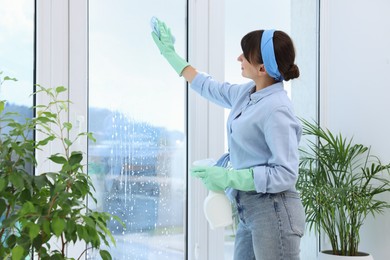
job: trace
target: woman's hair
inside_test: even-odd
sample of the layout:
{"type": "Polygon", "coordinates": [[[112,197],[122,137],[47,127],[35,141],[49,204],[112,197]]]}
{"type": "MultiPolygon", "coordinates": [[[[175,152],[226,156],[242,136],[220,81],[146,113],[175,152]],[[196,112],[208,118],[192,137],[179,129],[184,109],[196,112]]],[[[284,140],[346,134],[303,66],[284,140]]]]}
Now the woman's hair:
{"type": "MultiPolygon", "coordinates": [[[[278,67],[280,73],[286,81],[291,79],[298,78],[300,74],[298,66],[294,63],[295,59],[295,49],[293,43],[291,39],[287,34],[282,31],[274,31],[273,42],[274,47],[275,57],[278,67]]],[[[243,53],[244,57],[252,64],[263,64],[263,61],[260,49],[261,38],[264,30],[257,30],[249,33],[244,36],[241,41],[241,46],[243,53]]]]}

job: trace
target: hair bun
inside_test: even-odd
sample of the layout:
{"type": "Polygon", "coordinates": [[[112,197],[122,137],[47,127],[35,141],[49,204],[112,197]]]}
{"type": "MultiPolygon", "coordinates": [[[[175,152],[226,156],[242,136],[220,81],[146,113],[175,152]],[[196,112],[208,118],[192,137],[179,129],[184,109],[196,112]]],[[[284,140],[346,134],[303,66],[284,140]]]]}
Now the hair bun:
{"type": "Polygon", "coordinates": [[[285,81],[287,81],[291,79],[294,79],[299,77],[300,73],[298,66],[296,64],[292,64],[288,70],[288,71],[285,72],[283,76],[285,81]]]}

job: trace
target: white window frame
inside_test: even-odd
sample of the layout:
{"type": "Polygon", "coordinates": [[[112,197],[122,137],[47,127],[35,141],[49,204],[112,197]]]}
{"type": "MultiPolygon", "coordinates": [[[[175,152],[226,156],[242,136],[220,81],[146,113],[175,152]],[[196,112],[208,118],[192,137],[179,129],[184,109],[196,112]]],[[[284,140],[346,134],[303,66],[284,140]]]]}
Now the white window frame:
{"type": "MultiPolygon", "coordinates": [[[[223,80],[224,78],[224,1],[202,0],[189,0],[189,63],[199,70],[209,73],[217,80],[223,80]]],[[[213,104],[207,101],[194,92],[189,89],[188,114],[188,136],[189,142],[188,151],[189,155],[188,166],[191,167],[191,163],[199,159],[212,158],[216,159],[224,153],[224,109],[213,104]]],[[[189,177],[188,198],[188,259],[198,260],[207,259],[224,260],[224,228],[211,230],[205,218],[203,210],[203,202],[208,193],[199,180],[189,177]]]]}
{"type": "MultiPolygon", "coordinates": [[[[88,0],[63,0],[53,1],[36,1],[36,15],[37,19],[36,26],[36,73],[37,83],[46,88],[61,86],[67,87],[69,91],[63,98],[68,98],[73,102],[69,107],[68,115],[64,115],[72,124],[75,131],[71,134],[76,135],[79,133],[87,131],[87,61],[87,12],[88,0]]],[[[58,143],[52,143],[44,151],[36,151],[37,160],[45,163],[39,164],[36,170],[36,175],[42,172],[53,171],[55,165],[48,162],[47,158],[58,150],[58,143]]],[[[86,247],[84,243],[79,243],[68,249],[69,257],[77,257],[84,251],[86,247]]],[[[87,140],[84,138],[74,145],[73,149],[84,152],[85,155],[87,151],[87,140]]],[[[48,97],[43,95],[37,95],[36,100],[36,104],[48,104],[48,97]]],[[[42,137],[37,132],[37,141],[42,137]]]]}

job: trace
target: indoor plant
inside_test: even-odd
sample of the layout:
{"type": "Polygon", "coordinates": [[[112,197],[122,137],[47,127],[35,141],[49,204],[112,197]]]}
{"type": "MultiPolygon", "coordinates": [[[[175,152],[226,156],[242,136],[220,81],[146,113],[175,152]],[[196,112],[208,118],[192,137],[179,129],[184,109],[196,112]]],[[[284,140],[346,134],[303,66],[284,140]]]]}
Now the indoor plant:
{"type": "Polygon", "coordinates": [[[309,139],[307,148],[301,148],[301,159],[297,187],[301,194],[306,213],[306,220],[309,230],[313,229],[318,233],[323,232],[329,239],[332,249],[327,253],[332,255],[353,256],[366,255],[358,251],[360,239],[359,232],[366,218],[370,214],[374,215],[381,212],[390,206],[388,202],[380,199],[378,195],[390,190],[389,175],[390,164],[382,164],[378,158],[370,153],[370,148],[361,144],[355,144],[352,139],[345,138],[340,134],[334,135],[330,130],[321,128],[318,124],[302,120],[303,126],[303,134],[309,139]]]}
{"type": "MultiPolygon", "coordinates": [[[[69,259],[66,249],[68,245],[82,241],[86,243],[87,247],[80,257],[89,249],[100,249],[100,254],[103,259],[111,259],[111,254],[107,251],[100,248],[103,243],[108,246],[116,243],[107,227],[107,223],[113,216],[105,212],[98,212],[89,209],[86,202],[87,195],[93,198],[93,185],[88,175],[84,172],[83,155],[80,151],[72,151],[73,143],[83,136],[93,140],[92,133],[81,133],[73,140],[69,140],[69,134],[72,130],[72,123],[62,120],[63,114],[67,112],[69,101],[60,99],[61,93],[67,91],[66,87],[46,88],[37,85],[38,92],[45,94],[50,98],[49,105],[35,106],[36,116],[32,118],[21,118],[17,113],[5,112],[6,100],[0,100],[0,241],[0,258],[5,259],[26,259],[32,252],[39,259],[69,259]],[[47,159],[58,166],[58,171],[40,173],[33,176],[27,168],[32,168],[43,162],[37,162],[34,153],[36,149],[44,149],[52,140],[60,143],[62,147],[62,152],[53,154],[47,159]],[[38,131],[45,137],[41,140],[34,140],[33,135],[34,131],[38,131]]],[[[5,81],[16,80],[8,77],[0,77],[0,86],[5,81]]]]}

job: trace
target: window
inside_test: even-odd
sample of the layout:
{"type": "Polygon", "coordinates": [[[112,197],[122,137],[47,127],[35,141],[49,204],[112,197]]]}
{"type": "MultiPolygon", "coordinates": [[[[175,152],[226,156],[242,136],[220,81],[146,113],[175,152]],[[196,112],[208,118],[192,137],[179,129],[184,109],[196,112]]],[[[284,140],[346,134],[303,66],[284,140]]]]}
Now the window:
{"type": "MultiPolygon", "coordinates": [[[[0,113],[0,117],[3,117],[3,113],[10,112],[15,112],[19,114],[11,117],[21,123],[26,118],[32,118],[33,112],[31,108],[33,104],[33,98],[29,95],[33,94],[34,62],[34,1],[22,1],[0,0],[0,61],[0,101],[6,101],[5,103],[4,110],[0,113]],[[12,78],[16,78],[18,82],[10,81],[3,81],[5,76],[12,78]]],[[[10,130],[1,123],[0,128],[0,138],[4,138],[3,134],[7,134],[10,130]]],[[[27,164],[25,168],[29,174],[33,174],[32,164],[27,164]]],[[[2,243],[11,235],[6,233],[0,236],[0,242],[2,243]]],[[[5,213],[0,215],[0,227],[5,218],[7,218],[5,213]]],[[[1,171],[1,178],[4,178],[4,173],[1,171]]],[[[4,103],[1,102],[3,108],[4,103]]]]}
{"type": "MultiPolygon", "coordinates": [[[[35,8],[34,1],[29,1],[25,0],[21,1],[0,0],[0,35],[0,72],[3,72],[0,76],[1,80],[6,76],[17,79],[17,81],[5,81],[0,87],[0,100],[6,100],[4,112],[15,112],[21,115],[16,117],[17,121],[22,121],[26,118],[33,118],[33,112],[32,108],[33,103],[33,99],[31,95],[34,91],[34,14],[35,8]]],[[[28,171],[32,174],[33,170],[32,168],[28,171]]],[[[6,132],[7,129],[0,129],[6,132]]]]}
{"type": "MultiPolygon", "coordinates": [[[[244,33],[259,27],[278,27],[290,33],[296,43],[298,56],[297,62],[302,73],[296,88],[292,84],[290,94],[299,116],[316,118],[317,1],[308,0],[296,2],[286,0],[276,3],[261,3],[250,2],[251,7],[239,12],[246,2],[197,0],[190,0],[187,14],[187,1],[157,1],[149,0],[138,2],[120,0],[109,3],[103,0],[85,1],[37,1],[41,19],[36,23],[42,27],[39,33],[41,74],[40,84],[47,86],[60,85],[69,86],[70,98],[74,103],[70,109],[69,117],[75,126],[86,127],[82,123],[87,114],[85,98],[88,94],[88,130],[95,134],[97,142],[80,146],[88,155],[88,171],[96,186],[97,208],[121,217],[126,225],[126,229],[114,221],[109,224],[118,245],[110,249],[114,259],[230,259],[232,250],[231,227],[225,230],[226,241],[224,250],[224,230],[210,230],[204,217],[203,200],[208,195],[201,182],[192,178],[187,179],[187,157],[189,163],[197,159],[218,158],[223,152],[223,110],[208,103],[189,89],[189,117],[186,118],[187,95],[184,82],[170,67],[154,45],[150,32],[149,20],[153,16],[159,17],[171,27],[176,39],[175,50],[185,58],[187,34],[189,39],[190,62],[200,70],[209,72],[218,79],[236,82],[241,80],[239,64],[236,59],[241,52],[239,42],[244,33]],[[267,13],[275,13],[275,18],[265,18],[267,13]],[[187,136],[187,120],[189,127],[191,136],[187,136]],[[187,223],[187,206],[189,223],[187,223]],[[221,255],[223,249],[226,256],[221,255]]],[[[303,258],[315,258],[311,253],[316,248],[303,240],[303,258]]],[[[91,259],[100,258],[92,253],[87,256],[91,259]]]]}
{"type": "Polygon", "coordinates": [[[18,81],[14,83],[12,81],[4,83],[0,90],[0,96],[2,100],[8,100],[6,110],[13,111],[17,111],[24,116],[32,117],[32,110],[30,109],[33,104],[32,96],[30,96],[33,92],[34,68],[34,1],[22,0],[23,1],[0,0],[0,33],[1,37],[0,42],[0,71],[2,71],[4,76],[8,76],[12,78],[16,78],[18,81]]]}
{"type": "MultiPolygon", "coordinates": [[[[185,259],[186,238],[186,160],[187,156],[186,139],[186,90],[184,82],[168,64],[160,54],[151,37],[149,22],[152,16],[157,16],[169,24],[175,35],[176,41],[182,43],[174,45],[177,52],[185,57],[186,22],[186,1],[144,1],[136,3],[124,0],[111,2],[101,1],[89,1],[89,91],[88,95],[89,109],[89,131],[93,133],[98,142],[88,144],[88,173],[92,178],[96,189],[97,207],[121,218],[126,227],[113,220],[108,224],[116,240],[116,246],[109,250],[114,259],[185,259]]],[[[91,254],[91,258],[99,257],[91,254]]]]}

